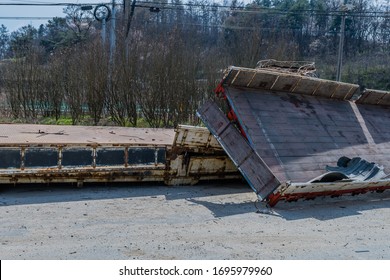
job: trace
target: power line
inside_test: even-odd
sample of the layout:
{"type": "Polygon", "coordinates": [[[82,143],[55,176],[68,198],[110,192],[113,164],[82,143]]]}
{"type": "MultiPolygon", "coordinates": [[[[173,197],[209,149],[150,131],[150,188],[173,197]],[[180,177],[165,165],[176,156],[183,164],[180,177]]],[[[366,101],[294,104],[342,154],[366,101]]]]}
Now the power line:
{"type": "MultiPolygon", "coordinates": [[[[342,16],[343,11],[332,11],[312,10],[304,9],[289,11],[275,8],[261,7],[236,7],[232,8],[231,6],[221,5],[216,4],[206,5],[191,3],[170,3],[170,4],[159,2],[137,1],[135,7],[148,9],[157,7],[161,10],[190,11],[184,7],[205,8],[209,11],[213,12],[217,9],[224,10],[225,12],[240,13],[246,13],[264,15],[277,15],[300,16],[342,16]]],[[[71,3],[67,2],[55,3],[41,3],[33,3],[0,3],[0,6],[67,6],[71,5],[76,6],[95,5],[98,3],[71,3]]],[[[367,18],[390,18],[390,13],[381,11],[352,11],[347,14],[348,17],[367,18]]],[[[39,20],[52,19],[52,17],[0,17],[0,19],[15,20],[21,20],[25,19],[32,20],[39,20]]],[[[108,1],[105,5],[111,5],[108,1]]],[[[120,6],[124,4],[116,4],[120,6]]]]}
{"type": "MultiPolygon", "coordinates": [[[[176,7],[190,7],[214,9],[222,9],[229,10],[232,12],[248,13],[267,12],[279,12],[283,14],[308,13],[312,13],[328,15],[334,14],[341,15],[344,11],[336,10],[330,10],[326,11],[317,9],[298,9],[290,10],[273,7],[247,6],[240,6],[234,7],[226,5],[215,4],[211,4],[181,3],[169,3],[159,2],[141,1],[137,1],[138,4],[146,4],[149,6],[140,5],[136,5],[136,7],[147,7],[147,8],[159,6],[164,9],[173,9],[176,7]]],[[[58,3],[54,2],[39,2],[33,3],[0,3],[0,6],[72,6],[97,5],[97,3],[84,3],[64,2],[58,3]]],[[[364,14],[384,14],[389,15],[389,12],[383,11],[351,11],[347,14],[351,15],[364,14]]],[[[107,5],[111,4],[109,1],[104,3],[98,3],[107,5]]],[[[123,5],[122,3],[118,3],[115,5],[123,5]]],[[[187,10],[185,9],[176,9],[179,10],[187,10]]]]}
{"type": "MultiPolygon", "coordinates": [[[[97,3],[76,3],[68,2],[56,3],[52,3],[46,2],[48,3],[0,3],[0,6],[78,6],[93,5],[97,5],[97,3]]],[[[98,3],[101,4],[105,4],[107,5],[111,3],[98,3]]]]}
{"type": "Polygon", "coordinates": [[[0,19],[9,20],[49,20],[54,18],[52,17],[18,17],[12,16],[14,17],[8,17],[0,16],[0,19]]]}
{"type": "MultiPolygon", "coordinates": [[[[332,13],[339,14],[343,12],[339,10],[330,10],[308,9],[296,9],[292,10],[284,9],[273,7],[249,6],[249,5],[233,7],[232,6],[216,4],[210,4],[208,5],[192,3],[166,3],[160,2],[140,1],[136,2],[143,4],[148,4],[154,6],[159,5],[163,7],[170,6],[182,7],[187,6],[187,7],[210,8],[230,9],[233,12],[244,12],[251,13],[249,12],[268,11],[276,11],[286,13],[297,12],[320,13],[325,13],[327,14],[332,13]]],[[[358,14],[370,13],[379,14],[389,14],[389,12],[383,11],[355,11],[351,13],[358,14]]]]}
{"type": "MultiPolygon", "coordinates": [[[[206,7],[219,8],[223,9],[228,12],[237,13],[248,13],[252,14],[273,15],[303,16],[342,16],[344,12],[340,11],[330,11],[326,12],[318,10],[302,10],[286,11],[278,9],[272,9],[268,8],[263,10],[261,9],[257,10],[231,9],[227,6],[203,6],[206,7]]],[[[349,17],[368,18],[390,18],[390,13],[384,12],[374,11],[368,12],[350,12],[346,15],[349,17]]],[[[157,7],[161,10],[166,9],[170,10],[183,11],[189,11],[185,8],[179,8],[179,5],[172,6],[171,4],[160,6],[153,5],[155,3],[137,1],[140,3],[151,4],[149,5],[136,5],[136,7],[143,8],[150,8],[157,7]]],[[[193,5],[187,4],[187,6],[195,7],[199,8],[204,7],[199,5],[193,5]]],[[[207,10],[212,12],[215,10],[207,10]]]]}

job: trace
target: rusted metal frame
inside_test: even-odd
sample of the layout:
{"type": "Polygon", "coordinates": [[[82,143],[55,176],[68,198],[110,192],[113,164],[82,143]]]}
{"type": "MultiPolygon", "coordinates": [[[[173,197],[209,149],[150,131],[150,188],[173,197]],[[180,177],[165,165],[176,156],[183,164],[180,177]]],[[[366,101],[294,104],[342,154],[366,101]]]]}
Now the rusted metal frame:
{"type": "MultiPolygon", "coordinates": [[[[343,85],[348,85],[343,83],[316,78],[299,75],[295,73],[289,73],[273,71],[265,69],[253,69],[237,67],[232,66],[228,68],[228,72],[221,83],[231,86],[241,86],[246,87],[243,85],[236,85],[235,82],[238,77],[244,73],[252,77],[247,79],[249,81],[246,86],[247,87],[253,87],[249,86],[258,73],[262,73],[274,76],[275,78],[269,88],[264,88],[272,91],[275,85],[282,76],[284,77],[291,76],[297,77],[297,81],[292,85],[290,90],[286,91],[291,93],[300,94],[300,92],[295,92],[296,88],[301,82],[308,81],[315,81],[316,85],[314,89],[309,93],[305,93],[305,95],[310,95],[317,96],[316,92],[317,92],[324,82],[328,82],[336,84],[335,86],[332,93],[330,93],[329,97],[321,96],[323,97],[333,99],[333,97],[339,88],[343,85]],[[234,74],[234,77],[230,76],[234,74]]],[[[351,87],[345,95],[336,99],[349,100],[356,91],[357,89],[350,83],[351,87]]],[[[256,86],[252,88],[257,88],[256,86]]]]}
{"type": "Polygon", "coordinates": [[[186,138],[188,131],[184,130],[183,135],[183,136],[180,143],[177,142],[178,140],[179,131],[177,130],[174,138],[173,147],[179,146],[183,145],[184,141],[186,138]]]}
{"type": "Polygon", "coordinates": [[[176,134],[174,140],[173,145],[167,148],[167,155],[166,172],[164,176],[164,182],[168,185],[194,184],[201,180],[230,179],[235,179],[242,178],[238,170],[226,170],[226,162],[230,160],[226,154],[220,146],[211,145],[211,142],[214,138],[210,131],[205,128],[198,128],[183,126],[179,126],[176,130],[176,134]],[[222,160],[224,163],[225,169],[212,171],[205,166],[211,165],[217,160],[222,160]],[[192,133],[196,134],[197,132],[202,134],[199,139],[200,142],[192,142],[186,139],[191,136],[191,139],[195,136],[192,133]],[[200,166],[197,170],[193,170],[193,163],[200,159],[201,161],[200,166]],[[206,168],[202,171],[203,165],[206,168]],[[203,136],[207,134],[207,138],[203,136]]]}
{"type": "Polygon", "coordinates": [[[228,93],[228,89],[226,89],[225,92],[225,98],[229,111],[227,115],[227,116],[231,122],[232,121],[239,130],[241,134],[244,138],[248,140],[252,147],[253,147],[253,143],[252,141],[243,128],[242,123],[242,122],[236,113],[236,109],[228,93]]]}
{"type": "Polygon", "coordinates": [[[15,160],[2,164],[0,171],[0,183],[56,183],[65,182],[76,183],[79,187],[85,182],[126,182],[149,181],[165,181],[175,179],[178,171],[172,163],[185,165],[185,171],[178,180],[185,183],[195,183],[199,180],[224,179],[236,179],[241,178],[240,174],[213,136],[206,128],[199,128],[193,127],[179,128],[174,139],[174,146],[170,144],[157,145],[153,144],[109,143],[63,143],[53,144],[56,142],[17,144],[9,143],[0,145],[6,152],[12,149],[15,160]],[[34,149],[33,155],[35,159],[34,165],[26,165],[26,157],[29,149],[34,149]],[[137,156],[137,148],[146,149],[145,159],[138,163],[137,156]],[[40,153],[51,152],[50,162],[39,158],[40,153]],[[81,159],[71,160],[73,156],[78,158],[78,150],[85,152],[81,159]],[[179,132],[183,134],[187,133],[189,138],[177,139],[179,132]],[[212,167],[215,160],[219,161],[217,169],[212,167]],[[185,162],[180,158],[175,161],[176,157],[185,157],[185,162]],[[104,159],[100,158],[102,151],[104,159]],[[192,167],[195,161],[197,166],[192,167]],[[201,163],[196,159],[202,159],[201,163]],[[112,155],[115,159],[111,160],[112,155]]]}
{"type": "Polygon", "coordinates": [[[12,173],[12,172],[0,174],[0,183],[9,183],[13,184],[22,183],[75,183],[81,184],[91,182],[126,182],[149,181],[163,181],[165,170],[165,165],[157,167],[154,166],[150,167],[141,166],[136,168],[128,169],[109,167],[98,169],[87,168],[83,169],[76,169],[50,170],[45,169],[35,170],[31,170],[24,172],[18,172],[12,173]]]}
{"type": "Polygon", "coordinates": [[[311,200],[317,197],[321,197],[325,196],[336,197],[349,194],[353,195],[364,194],[370,192],[382,192],[386,190],[390,189],[390,185],[378,185],[380,186],[363,187],[351,188],[339,190],[326,190],[314,192],[287,193],[277,191],[270,195],[267,202],[270,207],[274,207],[278,202],[283,200],[289,202],[296,201],[300,199],[311,200]]]}
{"type": "MultiPolygon", "coordinates": [[[[205,161],[210,160],[214,160],[220,158],[224,158],[230,160],[222,148],[222,146],[220,150],[210,149],[209,147],[201,148],[196,148],[176,146],[171,146],[167,151],[167,159],[166,168],[167,172],[164,180],[169,180],[173,176],[177,176],[177,171],[172,166],[173,161],[181,157],[182,161],[181,163],[182,167],[186,169],[186,175],[190,176],[189,171],[190,166],[192,158],[203,158],[205,161]]],[[[207,179],[220,178],[224,177],[229,178],[239,178],[239,171],[237,170],[231,174],[215,173],[206,176],[206,177],[202,175],[202,179],[207,180],[207,179]]],[[[213,136],[210,133],[209,139],[213,136]]]]}
{"type": "Polygon", "coordinates": [[[167,168],[164,177],[165,184],[170,185],[196,184],[198,181],[203,180],[230,179],[237,179],[241,178],[241,175],[237,169],[230,169],[226,170],[227,161],[230,161],[229,157],[225,154],[218,155],[197,153],[188,153],[180,155],[172,159],[173,158],[168,159],[167,168]],[[212,170],[206,166],[215,166],[218,161],[223,161],[223,167],[217,170],[212,170]],[[200,166],[194,168],[193,163],[200,159],[200,166]]]}
{"type": "Polygon", "coordinates": [[[21,149],[20,154],[21,152],[21,164],[20,169],[22,170],[26,169],[24,168],[25,158],[25,152],[26,146],[21,146],[20,149],[21,149]]]}
{"type": "MultiPolygon", "coordinates": [[[[87,166],[95,169],[99,169],[96,163],[98,152],[97,150],[107,148],[107,149],[114,148],[122,147],[124,152],[123,165],[126,168],[134,165],[128,163],[128,151],[130,147],[135,149],[140,148],[145,148],[145,146],[122,145],[120,146],[112,145],[114,146],[102,146],[96,145],[92,146],[74,145],[41,145],[37,146],[19,145],[19,147],[15,146],[10,146],[9,148],[10,150],[15,149],[20,151],[20,166],[12,169],[21,171],[28,170],[35,170],[39,169],[39,166],[35,167],[26,167],[26,151],[29,149],[52,149],[56,150],[57,156],[57,164],[51,168],[53,168],[58,170],[67,169],[67,167],[63,165],[63,156],[64,148],[75,149],[79,148],[80,149],[84,148],[91,149],[92,154],[91,159],[91,164],[87,166]]],[[[158,152],[162,149],[166,149],[166,146],[160,146],[154,145],[149,148],[154,151],[154,164],[155,166],[159,165],[158,158],[158,152]]],[[[6,149],[9,147],[5,146],[1,147],[6,149]]],[[[4,170],[9,172],[9,168],[4,170]]],[[[46,169],[50,169],[49,167],[45,167],[46,169]]]]}
{"type": "Polygon", "coordinates": [[[225,77],[217,86],[214,91],[214,93],[215,93],[217,97],[224,98],[224,99],[226,98],[225,95],[225,89],[223,85],[225,80],[225,77]]]}
{"type": "MultiPolygon", "coordinates": [[[[247,139],[249,140],[236,114],[234,109],[233,104],[226,93],[228,89],[224,87],[224,83],[229,76],[231,72],[230,70],[229,72],[220,83],[214,91],[216,94],[216,96],[221,98],[227,101],[226,103],[228,107],[228,111],[226,114],[229,120],[234,122],[242,135],[247,139]]],[[[251,82],[256,74],[255,72],[249,84],[251,82]]],[[[238,76],[240,72],[238,72],[235,77],[234,80],[238,76]]]]}
{"type": "Polygon", "coordinates": [[[204,153],[208,154],[209,153],[213,154],[219,151],[223,151],[222,147],[221,147],[217,141],[207,128],[203,127],[199,127],[180,125],[175,129],[176,133],[174,140],[172,149],[189,149],[193,152],[204,153]],[[191,135],[191,140],[188,140],[188,135],[191,135]],[[196,141],[192,141],[193,138],[196,141]]]}

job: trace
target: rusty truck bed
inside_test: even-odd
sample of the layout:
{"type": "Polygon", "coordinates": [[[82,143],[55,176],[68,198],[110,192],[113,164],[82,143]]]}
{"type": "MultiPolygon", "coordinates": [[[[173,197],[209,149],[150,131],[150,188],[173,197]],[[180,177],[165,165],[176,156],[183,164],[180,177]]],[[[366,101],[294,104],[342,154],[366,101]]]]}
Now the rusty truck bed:
{"type": "Polygon", "coordinates": [[[133,182],[160,181],[170,185],[193,184],[201,180],[207,180],[240,178],[240,174],[214,138],[206,128],[185,126],[180,126],[176,129],[125,128],[120,127],[53,126],[47,125],[0,124],[0,183],[76,183],[80,186],[86,182],[133,182]]]}

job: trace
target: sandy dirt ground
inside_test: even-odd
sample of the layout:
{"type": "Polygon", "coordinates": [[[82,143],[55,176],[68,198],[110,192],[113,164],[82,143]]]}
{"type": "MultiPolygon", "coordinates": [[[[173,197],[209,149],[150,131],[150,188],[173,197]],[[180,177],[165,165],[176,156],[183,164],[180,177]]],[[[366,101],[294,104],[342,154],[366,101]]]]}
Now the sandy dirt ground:
{"type": "Polygon", "coordinates": [[[302,201],[291,203],[280,202],[271,214],[259,213],[255,203],[257,197],[243,182],[205,183],[194,186],[168,187],[160,185],[124,185],[89,186],[79,189],[69,186],[32,186],[0,187],[0,259],[207,259],[390,259],[390,191],[353,197],[349,196],[338,198],[318,198],[313,201],[302,201]]]}

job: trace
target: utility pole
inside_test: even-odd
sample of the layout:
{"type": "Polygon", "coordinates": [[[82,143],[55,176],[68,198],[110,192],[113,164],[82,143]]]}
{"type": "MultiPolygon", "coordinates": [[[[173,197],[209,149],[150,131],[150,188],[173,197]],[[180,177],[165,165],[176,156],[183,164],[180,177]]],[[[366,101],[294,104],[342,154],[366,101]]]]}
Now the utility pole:
{"type": "Polygon", "coordinates": [[[103,49],[105,49],[106,43],[106,24],[109,19],[111,15],[111,11],[109,7],[108,6],[104,4],[100,4],[95,7],[94,14],[95,19],[102,22],[102,29],[101,33],[103,49]]]}
{"type": "Polygon", "coordinates": [[[345,11],[343,11],[341,21],[341,25],[340,30],[341,30],[340,34],[339,47],[338,53],[337,70],[336,79],[337,81],[341,81],[342,60],[343,52],[343,48],[345,36],[345,18],[346,16],[345,11]]]}
{"type": "Polygon", "coordinates": [[[337,70],[336,77],[336,81],[341,81],[342,64],[343,54],[345,35],[345,28],[346,12],[352,10],[354,6],[349,4],[345,4],[347,5],[343,5],[340,7],[342,12],[341,19],[340,33],[340,37],[338,53],[337,70]]]}
{"type": "Polygon", "coordinates": [[[102,39],[102,43],[104,47],[106,44],[106,18],[103,18],[102,21],[102,33],[101,35],[102,39]]]}
{"type": "Polygon", "coordinates": [[[116,6],[115,0],[112,0],[112,7],[111,11],[112,15],[111,21],[110,36],[110,55],[109,60],[111,66],[112,64],[115,51],[116,39],[115,31],[116,27],[116,15],[115,4],[116,6]]]}
{"type": "MultiPolygon", "coordinates": [[[[136,0],[132,0],[132,1],[128,18],[127,23],[125,34],[125,38],[124,43],[125,41],[125,50],[126,58],[127,60],[129,56],[129,52],[130,36],[129,36],[131,24],[134,13],[134,12],[136,5],[136,0]]],[[[124,2],[126,2],[125,0],[124,2]]]]}

